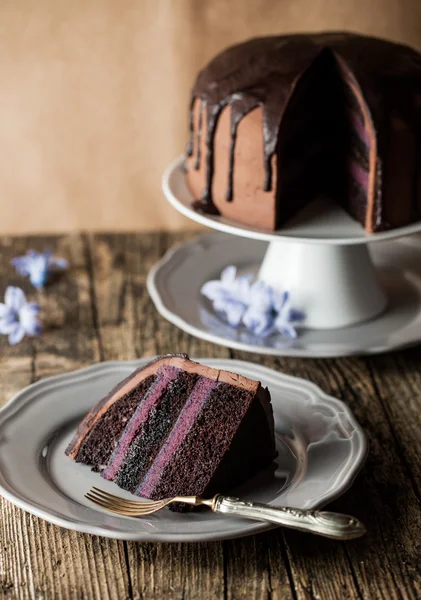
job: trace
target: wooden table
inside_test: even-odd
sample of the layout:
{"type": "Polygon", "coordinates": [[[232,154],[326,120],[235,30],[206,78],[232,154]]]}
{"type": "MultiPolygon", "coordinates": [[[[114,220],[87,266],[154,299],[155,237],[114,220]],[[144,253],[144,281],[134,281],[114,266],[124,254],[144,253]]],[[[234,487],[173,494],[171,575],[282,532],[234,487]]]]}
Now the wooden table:
{"type": "Polygon", "coordinates": [[[46,331],[42,339],[26,339],[16,347],[8,347],[6,337],[0,336],[0,393],[3,404],[21,388],[38,379],[82,367],[101,360],[126,359],[180,351],[196,356],[245,358],[258,361],[276,369],[309,379],[349,404],[367,434],[371,450],[365,467],[350,491],[330,506],[336,510],[353,513],[366,523],[370,533],[360,540],[343,543],[280,529],[244,539],[222,542],[191,544],[158,544],[121,542],[76,533],[49,524],[18,509],[6,501],[1,502],[0,577],[1,598],[71,599],[197,599],[258,600],[377,598],[386,599],[421,598],[421,469],[419,459],[421,455],[421,347],[378,357],[325,360],[270,358],[234,351],[192,338],[162,319],[155,310],[144,285],[149,268],[172,245],[192,235],[149,234],[145,235],[82,235],[42,238],[1,239],[0,296],[8,284],[19,285],[42,303],[46,331]],[[37,295],[27,282],[13,273],[9,260],[31,248],[40,250],[47,247],[70,260],[71,271],[37,295]]]}

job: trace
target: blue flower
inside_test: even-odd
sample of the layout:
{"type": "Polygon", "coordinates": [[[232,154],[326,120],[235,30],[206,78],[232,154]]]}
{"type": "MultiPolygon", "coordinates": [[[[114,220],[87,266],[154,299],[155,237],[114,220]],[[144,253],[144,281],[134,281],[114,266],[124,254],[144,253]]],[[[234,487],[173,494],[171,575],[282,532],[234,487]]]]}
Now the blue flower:
{"type": "Polygon", "coordinates": [[[65,259],[53,257],[50,249],[41,253],[31,250],[29,250],[26,255],[12,259],[12,265],[15,267],[18,274],[29,277],[30,281],[34,287],[41,288],[45,285],[51,272],[59,270],[63,270],[68,268],[68,263],[65,259]]]}
{"type": "Polygon", "coordinates": [[[304,321],[305,317],[303,312],[291,307],[290,302],[290,296],[289,292],[285,292],[282,294],[278,293],[274,293],[274,305],[277,315],[274,324],[275,329],[284,336],[294,339],[297,337],[297,332],[294,326],[304,321]]]}
{"type": "Polygon", "coordinates": [[[24,292],[20,288],[9,286],[6,290],[4,298],[4,303],[0,303],[0,334],[8,335],[9,344],[14,345],[19,343],[25,335],[36,336],[42,334],[42,326],[37,317],[40,311],[39,304],[34,302],[27,302],[24,292]]]}
{"type": "Polygon", "coordinates": [[[240,323],[244,314],[247,309],[249,298],[250,284],[252,277],[248,276],[236,277],[237,269],[233,266],[227,266],[221,274],[221,279],[209,281],[202,286],[201,293],[211,300],[216,311],[225,315],[229,324],[233,327],[237,327],[240,323]]]}
{"type": "Polygon", "coordinates": [[[201,292],[212,301],[214,310],[225,316],[229,324],[233,327],[237,327],[242,323],[258,337],[266,337],[277,331],[282,335],[294,340],[297,336],[296,326],[304,321],[305,317],[304,313],[292,307],[290,301],[290,296],[288,292],[281,293],[260,280],[255,281],[252,285],[252,276],[236,277],[237,271],[233,265],[225,268],[221,275],[221,279],[207,282],[201,287],[201,292]]]}
{"type": "Polygon", "coordinates": [[[272,288],[263,282],[258,280],[250,287],[249,304],[248,308],[243,317],[242,321],[246,327],[259,337],[265,337],[271,334],[274,330],[275,310],[274,312],[273,293],[272,288]]]}

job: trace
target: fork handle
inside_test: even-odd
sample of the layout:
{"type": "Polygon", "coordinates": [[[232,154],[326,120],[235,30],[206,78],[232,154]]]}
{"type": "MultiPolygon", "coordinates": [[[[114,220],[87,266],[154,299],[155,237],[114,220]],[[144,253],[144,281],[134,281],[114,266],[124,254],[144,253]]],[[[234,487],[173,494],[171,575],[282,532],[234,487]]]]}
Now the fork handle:
{"type": "Polygon", "coordinates": [[[273,523],[279,525],[339,540],[347,540],[357,538],[365,534],[366,530],[364,525],[356,518],[348,515],[325,511],[303,510],[292,508],[280,508],[262,504],[242,501],[237,498],[218,496],[215,500],[213,507],[214,512],[222,513],[245,518],[273,523]]]}

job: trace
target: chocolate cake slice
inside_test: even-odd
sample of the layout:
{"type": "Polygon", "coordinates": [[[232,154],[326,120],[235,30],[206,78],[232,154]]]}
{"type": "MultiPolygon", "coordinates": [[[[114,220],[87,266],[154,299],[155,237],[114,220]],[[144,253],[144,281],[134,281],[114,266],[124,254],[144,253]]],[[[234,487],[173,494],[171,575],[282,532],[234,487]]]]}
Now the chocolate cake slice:
{"type": "Polygon", "coordinates": [[[224,491],[246,480],[271,463],[276,455],[274,437],[274,426],[269,392],[257,382],[236,374],[202,365],[190,360],[187,355],[167,355],[156,359],[147,365],[138,369],[95,405],[80,424],[65,453],[76,461],[89,465],[106,479],[115,482],[122,488],[142,497],[157,499],[179,495],[206,495],[224,491]]]}
{"type": "Polygon", "coordinates": [[[187,184],[196,200],[195,207],[205,212],[221,215],[247,225],[272,230],[279,229],[305,205],[320,195],[328,195],[339,204],[370,233],[400,227],[421,220],[421,192],[419,171],[421,140],[421,54],[407,46],[376,38],[343,32],[273,36],[252,39],[231,47],[218,54],[198,75],[192,90],[190,108],[190,134],[185,163],[187,184]]]}

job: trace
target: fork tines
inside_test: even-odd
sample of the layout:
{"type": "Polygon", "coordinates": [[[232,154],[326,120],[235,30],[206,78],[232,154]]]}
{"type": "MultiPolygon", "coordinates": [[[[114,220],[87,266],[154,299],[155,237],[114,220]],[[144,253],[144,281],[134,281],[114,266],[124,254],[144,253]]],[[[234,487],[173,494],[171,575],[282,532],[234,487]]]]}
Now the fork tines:
{"type": "Polygon", "coordinates": [[[170,499],[166,499],[154,501],[134,501],[125,499],[114,495],[95,487],[94,487],[84,496],[88,499],[99,506],[115,513],[133,517],[151,514],[163,508],[172,501],[170,499]]]}

